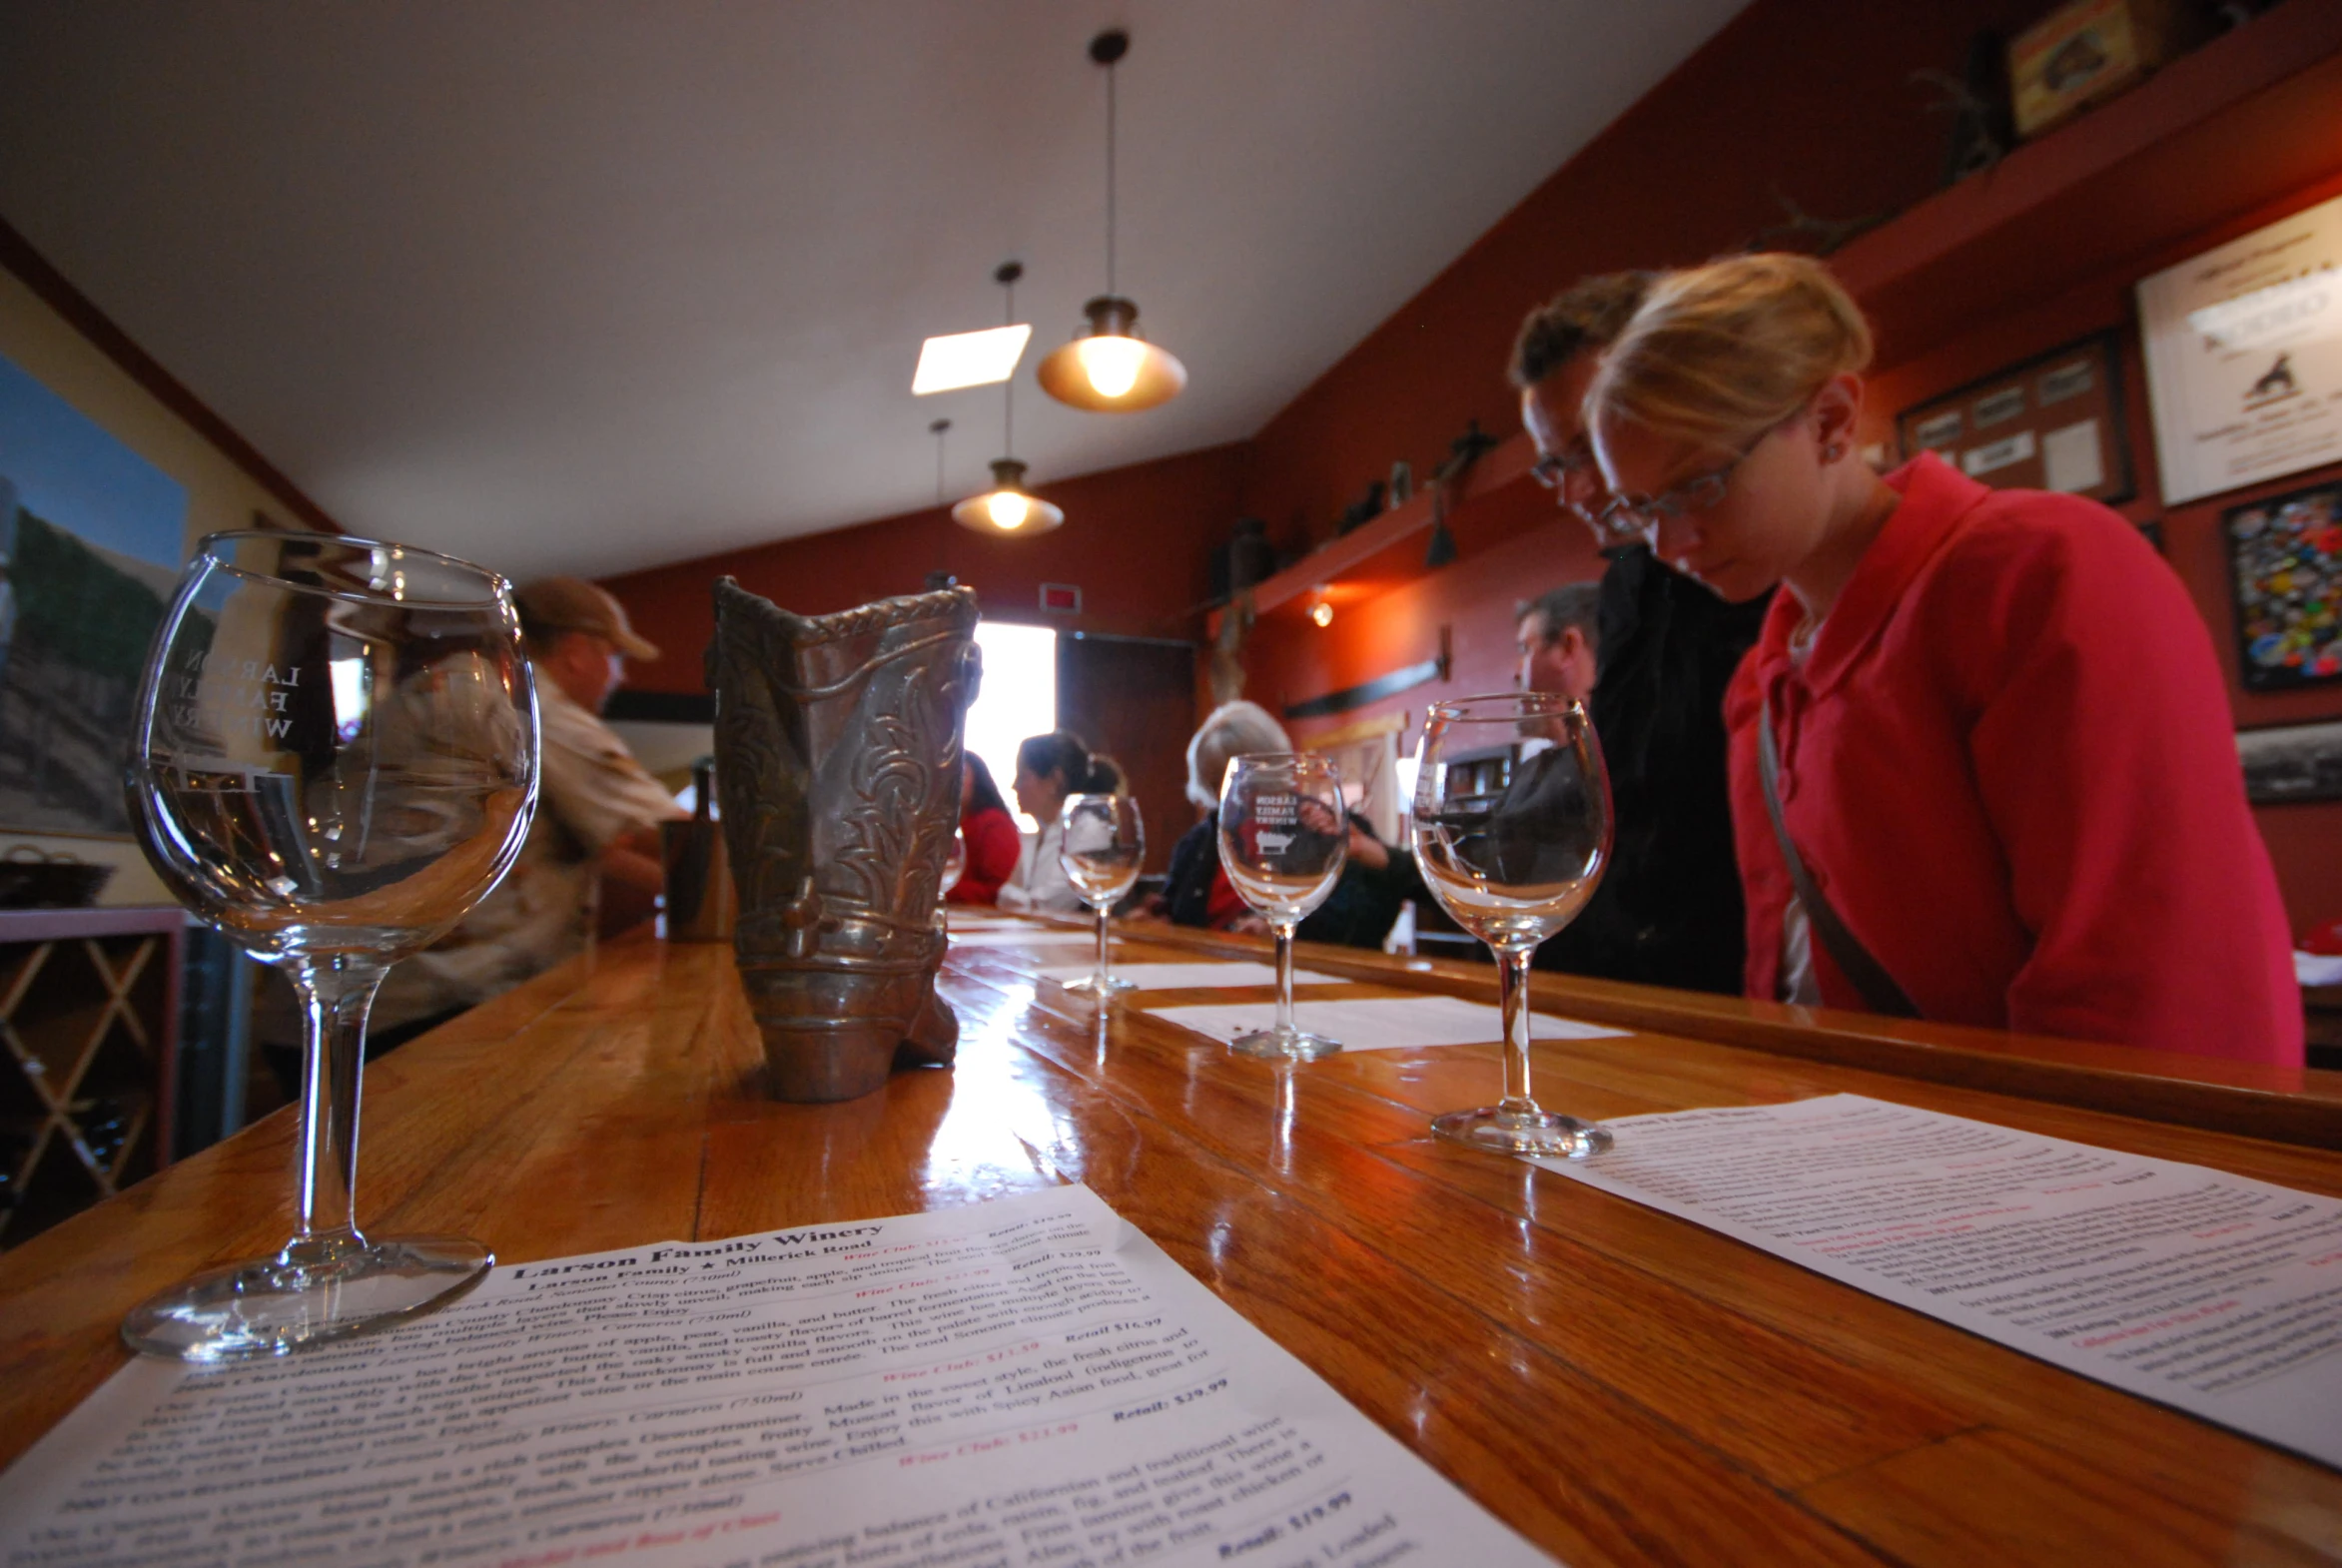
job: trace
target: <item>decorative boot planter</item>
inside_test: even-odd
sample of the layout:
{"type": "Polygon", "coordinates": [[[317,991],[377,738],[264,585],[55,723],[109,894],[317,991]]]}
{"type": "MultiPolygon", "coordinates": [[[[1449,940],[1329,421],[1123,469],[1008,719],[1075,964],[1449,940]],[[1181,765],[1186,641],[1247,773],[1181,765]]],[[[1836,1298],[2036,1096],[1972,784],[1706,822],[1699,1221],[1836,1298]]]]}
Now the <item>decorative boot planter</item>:
{"type": "Polygon", "coordinates": [[[737,965],[764,1041],[775,1098],[799,1102],[844,1101],[879,1089],[895,1067],[952,1062],[959,1026],[932,984],[947,944],[938,889],[959,815],[962,719],[978,680],[976,596],[966,588],[883,600],[848,612],[811,618],[784,611],[725,577],[715,585],[716,637],[707,657],[716,697],[716,776],[739,911],[734,940],[737,965]]]}

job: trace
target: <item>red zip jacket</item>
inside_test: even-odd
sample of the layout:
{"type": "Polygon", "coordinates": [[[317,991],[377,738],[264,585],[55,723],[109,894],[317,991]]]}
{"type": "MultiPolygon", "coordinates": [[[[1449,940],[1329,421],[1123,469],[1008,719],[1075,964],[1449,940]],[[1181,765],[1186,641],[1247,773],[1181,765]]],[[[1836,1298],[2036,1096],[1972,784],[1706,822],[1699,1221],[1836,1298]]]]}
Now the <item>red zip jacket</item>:
{"type": "MultiPolygon", "coordinates": [[[[1780,992],[1783,913],[1793,891],[1765,805],[1756,745],[1762,698],[1770,693],[1781,760],[1780,796],[1791,835],[1826,899],[1928,1019],[2277,1064],[2302,1063],[2304,1022],[2282,905],[2265,848],[2246,805],[2227,695],[2206,628],[2176,577],[2132,526],[2098,503],[2056,493],[1988,489],[1927,453],[1887,478],[1904,498],[1862,560],[1799,671],[1787,649],[1803,607],[1781,593],[1726,699],[1735,836],[1747,897],[1748,993],[1774,999],[1780,992]]],[[[1863,1006],[1816,934],[1813,963],[1826,1005],[1863,1006]]]]}

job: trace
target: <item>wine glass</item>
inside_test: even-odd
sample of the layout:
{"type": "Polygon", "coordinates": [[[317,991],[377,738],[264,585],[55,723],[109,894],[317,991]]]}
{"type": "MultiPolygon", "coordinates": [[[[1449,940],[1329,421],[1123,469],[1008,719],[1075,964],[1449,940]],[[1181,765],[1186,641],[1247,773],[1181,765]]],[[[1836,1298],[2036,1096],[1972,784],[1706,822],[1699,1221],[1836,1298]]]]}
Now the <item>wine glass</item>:
{"type": "Polygon", "coordinates": [[[389,966],[444,934],[500,879],[519,853],[536,805],[537,703],[507,582],[491,572],[429,551],[339,535],[234,531],[204,538],[184,573],[149,652],[128,758],[129,805],[149,859],[180,901],[258,959],[286,971],[302,1004],[305,1065],[297,1159],[297,1230],[275,1255],[204,1272],[141,1303],[124,1322],[122,1336],[135,1349],[202,1363],[273,1353],[409,1318],[443,1303],[480,1280],[494,1261],[484,1245],[456,1236],[369,1237],[357,1228],[354,1192],[367,1014],[389,966]]]}
{"type": "Polygon", "coordinates": [[[1232,1040],[1231,1050],[1254,1057],[1307,1060],[1341,1050],[1340,1042],[1298,1030],[1293,1021],[1293,935],[1296,924],[1324,901],[1339,879],[1347,854],[1348,825],[1338,770],[1330,760],[1312,754],[1264,753],[1238,756],[1230,760],[1219,796],[1218,845],[1222,866],[1239,897],[1269,922],[1276,942],[1277,1003],[1274,1027],[1232,1040]]]}
{"type": "Polygon", "coordinates": [[[1579,1158],[1607,1149],[1613,1140],[1607,1129],[1540,1109],[1530,1094],[1529,966],[1536,946],[1568,924],[1589,900],[1609,859],[1612,831],[1609,791],[1596,733],[1582,705],[1567,697],[1534,691],[1468,698],[1431,705],[1418,762],[1413,828],[1419,870],[1428,888],[1458,924],[1488,944],[1499,967],[1507,1093],[1497,1106],[1440,1115],[1432,1124],[1437,1136],[1491,1151],[1579,1158]]]}
{"type": "Polygon", "coordinates": [[[1144,856],[1144,830],[1138,802],[1128,797],[1101,793],[1080,793],[1068,796],[1061,807],[1061,864],[1073,886],[1098,915],[1098,965],[1092,977],[1068,983],[1066,989],[1105,998],[1133,988],[1133,983],[1110,975],[1108,913],[1135,885],[1144,856]]]}

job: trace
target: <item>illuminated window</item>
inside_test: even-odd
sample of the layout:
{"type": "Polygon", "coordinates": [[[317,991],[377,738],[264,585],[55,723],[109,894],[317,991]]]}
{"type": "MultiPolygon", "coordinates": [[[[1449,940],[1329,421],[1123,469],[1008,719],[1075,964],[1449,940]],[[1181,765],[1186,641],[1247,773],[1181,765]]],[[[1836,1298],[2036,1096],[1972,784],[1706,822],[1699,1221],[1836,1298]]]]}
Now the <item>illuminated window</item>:
{"type": "Polygon", "coordinates": [[[975,636],[983,655],[984,672],[980,694],[966,716],[965,748],[983,759],[1023,832],[1037,832],[1038,824],[1019,810],[1013,789],[1018,748],[1025,739],[1057,729],[1056,630],[989,620],[980,621],[975,636]]]}

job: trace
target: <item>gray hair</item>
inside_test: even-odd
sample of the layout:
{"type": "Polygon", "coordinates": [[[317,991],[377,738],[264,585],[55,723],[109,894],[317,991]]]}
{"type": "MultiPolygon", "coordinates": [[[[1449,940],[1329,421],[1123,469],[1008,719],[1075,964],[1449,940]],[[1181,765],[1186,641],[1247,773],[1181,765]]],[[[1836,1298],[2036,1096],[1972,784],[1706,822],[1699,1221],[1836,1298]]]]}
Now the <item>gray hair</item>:
{"type": "Polygon", "coordinates": [[[1570,583],[1549,590],[1537,598],[1520,603],[1516,610],[1516,623],[1534,614],[1542,617],[1542,637],[1549,645],[1566,630],[1577,629],[1589,648],[1599,647],[1599,587],[1592,583],[1570,583]]]}
{"type": "Polygon", "coordinates": [[[1292,743],[1280,723],[1259,704],[1237,699],[1215,707],[1197,730],[1188,745],[1186,795],[1198,806],[1208,809],[1216,806],[1221,781],[1231,758],[1247,754],[1291,752],[1292,743]]]}

